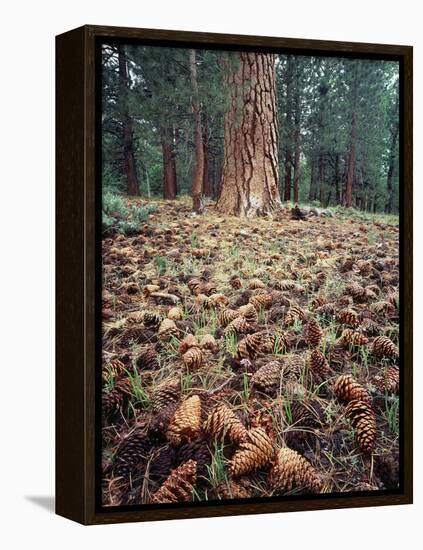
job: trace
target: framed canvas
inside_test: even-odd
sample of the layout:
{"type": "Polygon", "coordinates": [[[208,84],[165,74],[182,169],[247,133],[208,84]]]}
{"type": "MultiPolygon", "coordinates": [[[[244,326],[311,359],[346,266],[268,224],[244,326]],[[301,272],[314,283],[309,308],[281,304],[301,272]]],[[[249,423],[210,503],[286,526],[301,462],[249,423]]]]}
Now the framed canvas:
{"type": "Polygon", "coordinates": [[[84,524],[88,524],[412,503],[412,47],[401,46],[92,26],[84,26],[56,37],[57,204],[56,513],[84,524]]]}

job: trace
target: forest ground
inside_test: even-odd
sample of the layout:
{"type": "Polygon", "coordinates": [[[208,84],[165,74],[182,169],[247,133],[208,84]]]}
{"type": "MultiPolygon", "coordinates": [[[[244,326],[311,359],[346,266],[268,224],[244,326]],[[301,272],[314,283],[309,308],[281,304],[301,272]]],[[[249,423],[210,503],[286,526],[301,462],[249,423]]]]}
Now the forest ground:
{"type": "MultiPolygon", "coordinates": [[[[166,436],[171,416],[161,423],[162,435],[151,437],[148,426],[162,413],[153,407],[156,388],[179,380],[178,403],[191,395],[201,395],[204,419],[215,403],[225,402],[247,428],[261,426],[278,448],[287,446],[297,451],[312,464],[321,482],[320,493],[388,489],[398,487],[399,405],[398,391],[385,391],[380,383],[385,371],[398,360],[374,355],[371,343],[377,335],[387,336],[398,346],[399,225],[397,217],[332,209],[329,216],[312,217],[302,222],[290,219],[290,208],[284,208],[276,219],[243,219],[219,215],[210,203],[201,217],[192,214],[190,201],[184,198],[173,201],[148,201],[158,207],[135,235],[113,234],[103,238],[103,391],[110,396],[121,379],[129,381],[129,388],[113,410],[109,406],[103,419],[103,500],[106,505],[148,502],[173,469],[191,457],[202,463],[191,497],[195,500],[229,498],[222,486],[232,481],[228,466],[237,446],[214,440],[199,429],[197,446],[171,445],[166,436]],[[272,303],[259,310],[254,331],[271,334],[279,330],[286,334],[285,349],[260,352],[249,361],[241,361],[237,354],[238,343],[246,335],[228,334],[218,313],[225,309],[235,310],[260,293],[272,296],[272,303]],[[334,381],[342,374],[350,374],[368,391],[376,415],[377,435],[373,453],[367,454],[359,450],[355,432],[345,415],[345,404],[334,394],[334,381]],[[298,356],[301,368],[267,393],[260,392],[254,384],[254,375],[265,363],[298,356]],[[216,345],[202,351],[202,363],[190,369],[181,359],[180,342],[190,333],[200,344],[205,335],[213,335],[216,345]],[[339,345],[341,333],[349,326],[339,321],[338,312],[347,309],[356,312],[359,324],[354,328],[369,340],[361,346],[339,345]],[[310,353],[316,346],[328,360],[329,370],[320,380],[310,370],[310,353]],[[167,338],[160,334],[160,323],[175,305],[182,310],[181,319],[175,320],[176,329],[167,338]],[[323,329],[319,344],[312,346],[307,342],[306,324],[313,317],[323,329]],[[131,442],[141,425],[146,442],[141,453],[131,442]],[[197,277],[205,287],[202,293],[186,283],[197,277]],[[304,318],[287,319],[294,306],[304,313],[304,318]],[[310,414],[295,418],[298,401],[310,414]],[[145,322],[144,312],[157,314],[157,322],[145,322]],[[155,361],[144,361],[146,348],[154,351],[155,361]],[[363,289],[361,296],[351,291],[351,285],[363,289]],[[230,284],[236,278],[241,285],[230,284]]],[[[242,496],[263,496],[302,493],[303,487],[278,492],[269,481],[268,466],[241,477],[242,496]]],[[[132,205],[145,204],[146,200],[133,199],[132,205]]]]}

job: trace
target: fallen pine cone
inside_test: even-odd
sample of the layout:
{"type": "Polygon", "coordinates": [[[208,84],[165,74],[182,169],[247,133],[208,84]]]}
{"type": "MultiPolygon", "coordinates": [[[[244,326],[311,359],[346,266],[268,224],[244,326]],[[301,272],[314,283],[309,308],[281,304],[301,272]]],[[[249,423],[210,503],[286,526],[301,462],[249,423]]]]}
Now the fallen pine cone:
{"type": "Polygon", "coordinates": [[[375,414],[371,406],[366,402],[358,400],[352,400],[348,405],[345,411],[346,418],[349,418],[356,431],[357,442],[360,450],[366,453],[371,453],[375,444],[376,436],[376,419],[375,414]]]}
{"type": "Polygon", "coordinates": [[[197,472],[197,463],[193,460],[189,460],[173,470],[169,476],[158,490],[153,495],[151,501],[154,503],[167,503],[186,502],[192,500],[192,494],[193,486],[196,480],[197,472]]]}
{"type": "Polygon", "coordinates": [[[354,400],[358,400],[369,403],[370,401],[370,397],[366,389],[361,386],[353,377],[352,375],[341,375],[336,379],[334,387],[334,391],[337,397],[343,401],[348,402],[354,400]]]}
{"type": "Polygon", "coordinates": [[[184,401],[179,405],[169,426],[167,434],[168,439],[172,444],[177,445],[184,441],[189,441],[195,438],[199,434],[201,426],[201,402],[198,395],[193,395],[184,401]]]}
{"type": "Polygon", "coordinates": [[[274,463],[270,472],[270,482],[274,489],[278,491],[290,491],[294,489],[304,489],[315,493],[321,491],[322,483],[316,471],[308,461],[296,451],[287,447],[279,449],[274,463]]]}
{"type": "Polygon", "coordinates": [[[247,434],[247,430],[232,410],[228,406],[223,403],[218,403],[209,414],[204,426],[204,431],[209,434],[213,438],[222,439],[226,437],[231,441],[238,444],[246,440],[247,434]]]}
{"type": "Polygon", "coordinates": [[[272,442],[265,432],[262,428],[252,428],[247,434],[246,440],[240,444],[240,449],[237,450],[230,461],[230,471],[232,475],[238,477],[246,474],[269,465],[274,457],[274,450],[272,442]]]}

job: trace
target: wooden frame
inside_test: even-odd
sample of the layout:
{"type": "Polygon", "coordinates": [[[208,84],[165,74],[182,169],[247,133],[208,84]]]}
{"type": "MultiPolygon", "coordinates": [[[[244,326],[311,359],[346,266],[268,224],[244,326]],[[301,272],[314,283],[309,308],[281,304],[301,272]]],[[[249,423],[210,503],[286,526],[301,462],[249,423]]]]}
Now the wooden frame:
{"type": "Polygon", "coordinates": [[[412,46],[385,45],[171,31],[91,26],[85,26],[58,36],[56,42],[57,87],[56,92],[57,138],[56,169],[57,262],[56,413],[56,512],[61,515],[84,524],[91,524],[308,510],[412,503],[412,153],[412,46]],[[388,56],[399,60],[401,68],[401,145],[402,191],[400,207],[401,317],[401,342],[403,373],[401,403],[402,470],[403,477],[401,490],[393,494],[324,496],[265,502],[248,501],[228,504],[162,506],[143,510],[104,511],[96,506],[95,494],[96,474],[95,383],[96,359],[95,348],[96,324],[99,308],[96,292],[99,256],[95,238],[99,219],[98,195],[96,191],[96,75],[95,66],[96,44],[107,37],[126,41],[140,40],[169,45],[221,46],[239,49],[287,49],[297,53],[340,54],[348,56],[388,56]]]}

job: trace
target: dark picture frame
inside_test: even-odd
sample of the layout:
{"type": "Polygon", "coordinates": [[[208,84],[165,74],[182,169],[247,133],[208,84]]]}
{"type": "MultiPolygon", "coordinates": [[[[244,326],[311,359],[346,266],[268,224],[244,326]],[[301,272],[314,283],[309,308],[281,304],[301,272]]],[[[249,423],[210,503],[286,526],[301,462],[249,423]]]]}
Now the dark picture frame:
{"type": "Polygon", "coordinates": [[[409,46],[389,45],[176,31],[94,26],[88,25],[56,36],[56,370],[56,510],[58,514],[84,524],[96,524],[327,509],[405,504],[412,503],[412,474],[413,468],[412,445],[412,348],[413,338],[412,315],[412,245],[413,81],[413,49],[409,46]],[[296,53],[399,60],[400,68],[400,342],[401,358],[400,411],[401,481],[399,490],[291,497],[254,500],[248,499],[215,503],[201,502],[173,505],[125,506],[107,509],[101,506],[98,496],[100,483],[99,452],[99,365],[98,340],[101,333],[101,248],[97,243],[101,232],[101,198],[97,149],[99,145],[97,122],[101,112],[98,85],[98,49],[103,40],[113,40],[127,43],[140,41],[145,44],[170,46],[275,51],[296,53]]]}

